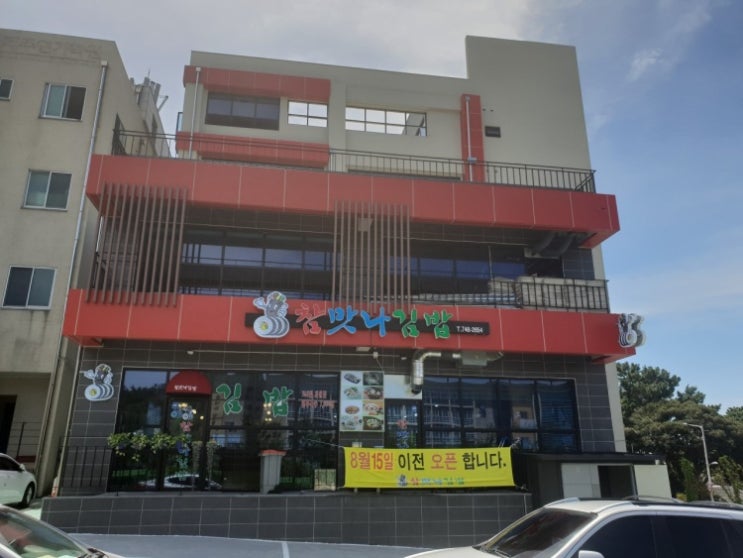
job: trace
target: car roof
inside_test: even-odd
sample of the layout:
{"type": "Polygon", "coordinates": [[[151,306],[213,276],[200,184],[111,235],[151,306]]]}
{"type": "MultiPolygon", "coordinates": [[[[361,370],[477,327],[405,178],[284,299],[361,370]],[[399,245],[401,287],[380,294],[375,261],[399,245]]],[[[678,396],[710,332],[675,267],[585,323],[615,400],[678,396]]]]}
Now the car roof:
{"type": "Polygon", "coordinates": [[[701,501],[687,502],[670,498],[642,497],[632,497],[625,499],[607,499],[569,498],[552,502],[544,507],[549,508],[557,508],[571,511],[601,515],[621,512],[633,509],[649,509],[666,512],[673,511],[677,512],[694,511],[703,515],[708,513],[739,516],[743,520],[743,506],[724,502],[701,501]]]}

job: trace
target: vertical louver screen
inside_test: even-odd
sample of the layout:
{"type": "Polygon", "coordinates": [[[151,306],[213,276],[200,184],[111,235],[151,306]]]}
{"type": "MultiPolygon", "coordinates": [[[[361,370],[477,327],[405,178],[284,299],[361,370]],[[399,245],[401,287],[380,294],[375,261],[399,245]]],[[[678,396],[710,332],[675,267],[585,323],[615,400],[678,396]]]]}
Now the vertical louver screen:
{"type": "Polygon", "coordinates": [[[408,307],[410,302],[411,283],[410,256],[410,227],[409,210],[407,206],[344,202],[336,202],[334,230],[334,267],[332,291],[332,300],[338,305],[349,304],[372,311],[383,305],[388,308],[395,306],[408,307]]]}
{"type": "Polygon", "coordinates": [[[157,188],[133,185],[105,184],[101,196],[95,264],[93,268],[88,300],[92,302],[165,306],[175,305],[177,299],[186,199],[186,190],[181,188],[157,188]]]}

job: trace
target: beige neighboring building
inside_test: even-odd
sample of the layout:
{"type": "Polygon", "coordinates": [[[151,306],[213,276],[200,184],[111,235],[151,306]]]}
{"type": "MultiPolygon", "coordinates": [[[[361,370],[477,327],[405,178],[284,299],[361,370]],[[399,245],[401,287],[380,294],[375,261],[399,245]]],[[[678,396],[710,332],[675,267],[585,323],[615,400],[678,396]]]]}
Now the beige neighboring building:
{"type": "Polygon", "coordinates": [[[0,451],[16,457],[37,473],[40,493],[48,493],[55,475],[60,445],[65,433],[80,348],[60,337],[68,290],[80,274],[87,275],[90,266],[79,260],[86,237],[95,239],[95,215],[83,192],[91,155],[118,152],[123,147],[112,142],[114,128],[140,133],[139,141],[146,145],[152,134],[162,130],[158,110],[159,85],[147,79],[139,86],[129,79],[115,42],[50,34],[0,29],[0,451]]]}

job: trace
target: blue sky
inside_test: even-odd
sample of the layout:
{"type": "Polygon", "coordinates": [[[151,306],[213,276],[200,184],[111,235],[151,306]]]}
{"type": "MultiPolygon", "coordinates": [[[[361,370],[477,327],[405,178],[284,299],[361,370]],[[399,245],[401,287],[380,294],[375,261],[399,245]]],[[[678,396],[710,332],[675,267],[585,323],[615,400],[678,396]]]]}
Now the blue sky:
{"type": "Polygon", "coordinates": [[[743,3],[739,0],[290,0],[143,1],[67,0],[63,4],[48,0],[3,0],[1,27],[101,38],[116,41],[129,74],[139,80],[146,75],[162,84],[161,93],[170,97],[164,107],[165,126],[171,133],[182,102],[182,71],[191,49],[440,75],[464,76],[464,36],[474,35],[574,45],[577,50],[592,159],[599,191],[616,195],[622,231],[604,243],[603,252],[613,311],[643,314],[647,342],[630,362],[663,368],[681,377],[681,388],[691,384],[707,395],[706,403],[743,407],[743,365],[737,349],[743,342],[743,198],[743,3]]]}

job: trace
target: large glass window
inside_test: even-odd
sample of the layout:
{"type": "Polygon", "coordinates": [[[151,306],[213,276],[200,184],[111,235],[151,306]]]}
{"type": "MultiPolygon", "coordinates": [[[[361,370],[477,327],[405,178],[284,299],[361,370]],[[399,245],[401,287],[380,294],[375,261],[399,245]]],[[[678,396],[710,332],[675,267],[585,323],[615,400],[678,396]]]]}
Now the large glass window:
{"type": "MultiPolygon", "coordinates": [[[[192,227],[185,230],[182,261],[181,292],[245,296],[254,296],[275,290],[298,293],[300,297],[311,299],[327,299],[330,295],[334,259],[332,234],[292,232],[263,232],[233,229],[222,230],[192,227]]],[[[493,278],[514,277],[524,274],[523,251],[509,246],[453,242],[443,245],[430,241],[412,240],[410,261],[397,256],[390,257],[389,272],[397,276],[410,274],[412,295],[436,295],[447,296],[461,294],[488,294],[493,292],[493,278]]]]}
{"type": "MultiPolygon", "coordinates": [[[[212,384],[212,396],[174,396],[165,394],[166,384],[179,371],[145,370],[124,370],[116,432],[142,432],[149,435],[161,432],[180,433],[178,416],[174,427],[172,409],[173,403],[187,401],[204,415],[199,416],[201,431],[196,430],[196,420],[190,431],[196,441],[217,443],[210,466],[202,460],[210,459],[206,453],[200,456],[202,469],[208,471],[212,489],[216,487],[226,490],[258,490],[259,452],[268,449],[287,451],[282,464],[282,482],[293,488],[312,488],[315,468],[336,468],[337,452],[331,448],[337,446],[339,381],[337,373],[262,373],[242,371],[203,372],[212,384]]],[[[158,459],[164,459],[173,470],[174,460],[186,459],[179,467],[194,467],[190,449],[179,446],[176,454],[171,451],[163,455],[148,455],[146,479],[135,486],[153,489],[169,486],[157,479],[158,459]]],[[[118,486],[132,486],[130,465],[120,463],[111,480],[118,486]]]]}
{"type": "Polygon", "coordinates": [[[50,304],[55,274],[55,270],[47,268],[19,267],[10,267],[6,290],[2,305],[8,307],[31,308],[49,308],[50,304]]]}
{"type": "Polygon", "coordinates": [[[205,123],[218,125],[273,130],[279,130],[280,99],[274,98],[247,96],[240,96],[221,93],[210,93],[208,97],[205,123]]]}
{"type": "Polygon", "coordinates": [[[234,231],[218,231],[198,229],[190,229],[185,232],[181,281],[181,292],[202,293],[210,292],[227,296],[256,296],[278,289],[290,296],[313,299],[329,298],[332,266],[332,239],[321,235],[283,234],[234,231]]]}
{"type": "Polygon", "coordinates": [[[47,84],[45,90],[44,98],[41,111],[41,115],[45,117],[79,120],[82,118],[84,100],[86,91],[84,87],[78,87],[63,85],[47,84]]]}
{"type": "Polygon", "coordinates": [[[66,209],[71,179],[71,174],[43,171],[30,171],[24,204],[25,207],[53,209],[66,209]]]}
{"type": "Polygon", "coordinates": [[[576,434],[576,415],[573,400],[574,386],[570,380],[538,380],[537,385],[537,394],[539,414],[540,446],[543,451],[559,453],[574,452],[578,450],[578,446],[576,434]]]}
{"type": "Polygon", "coordinates": [[[427,375],[425,379],[423,394],[424,416],[424,438],[426,447],[476,447],[511,446],[526,451],[545,451],[561,453],[578,451],[578,441],[573,381],[565,380],[546,380],[502,379],[471,377],[457,378],[427,375]]]}
{"type": "Polygon", "coordinates": [[[132,432],[140,430],[148,434],[152,434],[162,431],[165,405],[165,389],[168,379],[169,373],[165,371],[137,370],[130,370],[125,372],[119,401],[119,408],[117,432],[132,432]]]}
{"type": "Polygon", "coordinates": [[[346,107],[346,130],[355,131],[361,131],[394,135],[406,135],[423,137],[427,135],[427,119],[425,113],[400,111],[394,110],[358,107],[346,107]]]}
{"type": "Polygon", "coordinates": [[[326,104],[295,101],[289,101],[288,106],[288,124],[316,127],[327,127],[328,117],[328,107],[326,104]]]}

